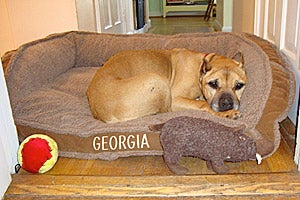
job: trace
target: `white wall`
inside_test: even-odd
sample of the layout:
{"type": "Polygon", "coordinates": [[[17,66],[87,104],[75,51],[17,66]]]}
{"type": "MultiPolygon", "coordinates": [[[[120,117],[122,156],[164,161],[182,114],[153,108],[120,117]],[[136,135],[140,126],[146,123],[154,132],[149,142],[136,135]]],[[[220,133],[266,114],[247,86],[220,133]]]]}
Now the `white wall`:
{"type": "Polygon", "coordinates": [[[225,32],[231,32],[233,27],[233,0],[225,0],[224,5],[224,9],[223,16],[224,14],[223,26],[222,31],[225,32]]]}
{"type": "Polygon", "coordinates": [[[0,32],[0,52],[2,56],[6,51],[14,49],[23,44],[30,41],[41,38],[53,33],[74,30],[78,30],[75,0],[0,0],[0,22],[5,28],[1,27],[0,32]]]}
{"type": "Polygon", "coordinates": [[[244,32],[253,33],[254,29],[254,10],[255,0],[217,0],[217,14],[215,22],[216,22],[217,29],[224,32],[244,32]]]}
{"type": "MultiPolygon", "coordinates": [[[[3,55],[5,52],[16,48],[22,44],[36,39],[41,38],[53,33],[73,30],[77,30],[77,22],[75,4],[75,0],[0,0],[0,55],[3,55]]],[[[14,173],[14,167],[17,163],[17,156],[18,142],[16,128],[14,124],[9,101],[1,63],[0,61],[0,198],[1,200],[11,180],[10,173],[14,173]]]]}
{"type": "Polygon", "coordinates": [[[148,0],[149,8],[149,16],[153,17],[153,16],[157,17],[161,17],[162,15],[162,0],[148,0]]]}
{"type": "Polygon", "coordinates": [[[4,54],[7,50],[12,49],[15,47],[14,42],[12,35],[11,28],[11,24],[9,18],[6,1],[8,0],[0,0],[0,25],[1,23],[0,32],[0,56],[4,54]]]}
{"type": "Polygon", "coordinates": [[[88,0],[76,0],[77,18],[78,22],[78,26],[80,30],[87,31],[97,31],[97,26],[95,12],[95,8],[94,1],[88,0]]]}
{"type": "MultiPolygon", "coordinates": [[[[233,8],[232,27],[232,31],[235,32],[242,32],[253,33],[254,29],[254,10],[255,0],[233,0],[233,8]]],[[[229,0],[225,0],[227,5],[228,2],[227,1],[229,0]]]]}
{"type": "Polygon", "coordinates": [[[6,161],[5,156],[4,150],[2,146],[0,146],[0,160],[1,164],[0,177],[0,200],[3,197],[11,181],[11,176],[9,170],[8,170],[9,168],[6,161]]]}
{"type": "Polygon", "coordinates": [[[218,30],[222,31],[223,32],[230,32],[232,31],[233,21],[233,0],[217,0],[217,14],[215,22],[218,30]]]}
{"type": "Polygon", "coordinates": [[[17,163],[17,158],[18,142],[16,128],[14,124],[8,96],[6,84],[4,78],[1,61],[0,63],[0,164],[0,199],[1,199],[10,183],[11,179],[10,173],[14,173],[14,167],[17,163]]]}

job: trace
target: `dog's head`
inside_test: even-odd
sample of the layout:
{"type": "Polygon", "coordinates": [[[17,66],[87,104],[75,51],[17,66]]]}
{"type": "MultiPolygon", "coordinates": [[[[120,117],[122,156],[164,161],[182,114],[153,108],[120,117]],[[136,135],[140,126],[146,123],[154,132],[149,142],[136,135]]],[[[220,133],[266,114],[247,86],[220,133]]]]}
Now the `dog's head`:
{"type": "Polygon", "coordinates": [[[234,110],[238,110],[240,105],[240,100],[246,84],[247,82],[246,74],[243,66],[244,62],[243,56],[239,51],[233,58],[229,58],[214,54],[209,54],[205,56],[202,64],[201,69],[200,83],[203,95],[206,100],[209,104],[212,109],[216,112],[221,112],[234,109],[234,110]]]}

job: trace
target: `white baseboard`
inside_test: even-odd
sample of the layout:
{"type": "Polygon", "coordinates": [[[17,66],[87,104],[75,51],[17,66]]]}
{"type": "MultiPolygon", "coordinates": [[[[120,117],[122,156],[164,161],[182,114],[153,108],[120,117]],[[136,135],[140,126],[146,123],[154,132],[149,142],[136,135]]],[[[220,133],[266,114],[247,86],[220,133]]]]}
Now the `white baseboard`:
{"type": "Polygon", "coordinates": [[[221,30],[223,31],[221,32],[232,32],[232,26],[226,26],[228,27],[223,26],[221,30]]]}
{"type": "Polygon", "coordinates": [[[232,32],[232,26],[222,26],[220,22],[217,20],[215,20],[215,25],[218,31],[227,32],[232,32]]]}
{"type": "Polygon", "coordinates": [[[158,11],[153,11],[155,12],[151,11],[153,12],[149,12],[149,16],[152,17],[161,17],[162,15],[162,13],[158,11]]]}
{"type": "Polygon", "coordinates": [[[134,34],[144,33],[148,32],[149,28],[150,30],[151,24],[151,20],[149,19],[145,25],[144,24],[143,28],[136,30],[133,31],[134,34]]]}

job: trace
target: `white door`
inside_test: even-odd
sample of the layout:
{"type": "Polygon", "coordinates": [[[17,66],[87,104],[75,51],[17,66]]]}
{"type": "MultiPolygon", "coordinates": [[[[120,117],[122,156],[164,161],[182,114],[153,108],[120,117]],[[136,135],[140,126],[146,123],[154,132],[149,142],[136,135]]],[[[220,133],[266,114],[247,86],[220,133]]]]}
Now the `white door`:
{"type": "Polygon", "coordinates": [[[134,24],[134,11],[133,0],[76,0],[76,8],[77,12],[78,26],[79,30],[86,31],[96,32],[101,33],[107,33],[126,34],[135,33],[134,24]]]}
{"type": "Polygon", "coordinates": [[[300,36],[299,30],[300,16],[300,0],[255,0],[255,27],[254,33],[259,36],[265,39],[270,41],[280,48],[288,57],[295,70],[295,71],[299,72],[300,68],[299,64],[300,36]]]}
{"type": "Polygon", "coordinates": [[[120,34],[125,32],[125,23],[124,11],[125,13],[123,2],[124,4],[124,0],[95,0],[95,11],[97,27],[97,32],[108,33],[118,33],[120,34]]]}
{"type": "Polygon", "coordinates": [[[280,49],[288,58],[296,75],[297,83],[296,99],[292,109],[289,115],[294,124],[297,124],[297,120],[298,118],[298,129],[295,154],[295,161],[298,165],[300,170],[300,114],[297,118],[298,102],[299,95],[300,71],[300,29],[299,25],[300,21],[300,0],[255,0],[255,34],[261,37],[270,41],[280,48],[280,49]]]}

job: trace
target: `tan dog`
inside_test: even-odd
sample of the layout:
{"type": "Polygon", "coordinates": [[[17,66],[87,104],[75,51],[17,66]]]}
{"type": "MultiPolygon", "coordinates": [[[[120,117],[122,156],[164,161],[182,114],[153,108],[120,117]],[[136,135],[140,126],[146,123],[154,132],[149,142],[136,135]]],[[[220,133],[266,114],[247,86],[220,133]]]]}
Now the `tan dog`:
{"type": "Polygon", "coordinates": [[[150,50],[128,51],[119,53],[110,58],[96,73],[87,90],[87,96],[92,113],[95,118],[107,122],[116,122],[128,120],[152,114],[189,109],[197,109],[209,112],[216,115],[235,119],[240,116],[239,107],[239,102],[247,80],[243,66],[243,56],[239,53],[232,59],[213,54],[205,54],[184,49],[173,49],[171,50],[150,50]],[[200,101],[198,97],[203,97],[200,101]]]}

